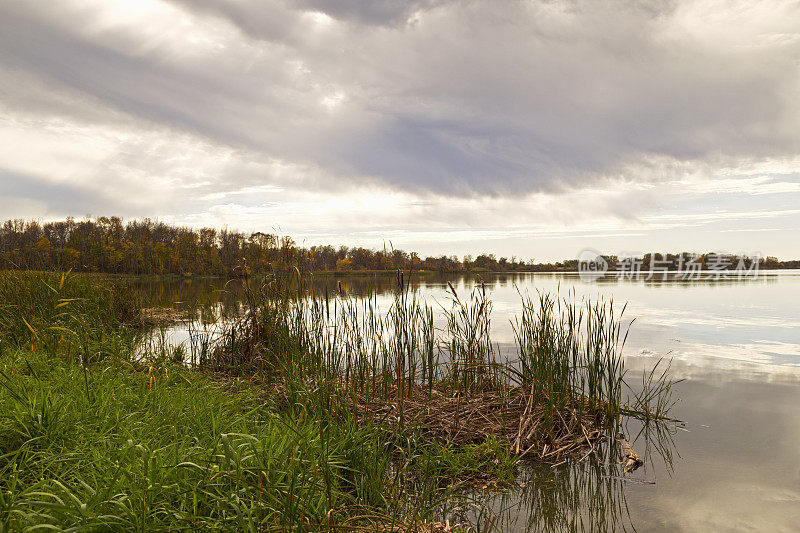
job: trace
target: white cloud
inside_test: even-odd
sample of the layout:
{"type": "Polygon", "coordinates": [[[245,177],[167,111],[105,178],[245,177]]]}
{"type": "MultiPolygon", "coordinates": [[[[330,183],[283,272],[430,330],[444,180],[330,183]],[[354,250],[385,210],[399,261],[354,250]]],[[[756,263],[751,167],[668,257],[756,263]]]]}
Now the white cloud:
{"type": "MultiPolygon", "coordinates": [[[[800,194],[798,175],[800,10],[795,3],[693,2],[516,2],[501,9],[489,1],[354,2],[205,0],[67,1],[51,6],[13,0],[0,7],[0,180],[27,180],[27,186],[13,197],[29,199],[30,216],[64,216],[79,208],[97,212],[112,208],[126,216],[153,216],[194,223],[250,227],[280,225],[288,232],[355,242],[399,232],[410,245],[441,242],[472,251],[485,240],[509,248],[534,248],[529,240],[601,235],[610,246],[627,237],[674,239],[653,232],[684,229],[683,239],[706,247],[713,239],[684,232],[701,225],[709,231],[752,229],[741,220],[772,214],[785,244],[800,219],[790,205],[800,194]],[[738,220],[735,227],[716,228],[714,220],[738,220]]],[[[547,249],[563,256],[572,243],[547,249]]],[[[796,250],[783,243],[780,254],[796,250]]]]}

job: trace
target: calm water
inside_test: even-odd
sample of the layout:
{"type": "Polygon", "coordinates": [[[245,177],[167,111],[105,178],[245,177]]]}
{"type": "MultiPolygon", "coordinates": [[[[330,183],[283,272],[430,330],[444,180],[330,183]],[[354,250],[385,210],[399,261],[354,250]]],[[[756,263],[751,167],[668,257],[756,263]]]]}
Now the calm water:
{"type": "MultiPolygon", "coordinates": [[[[616,281],[586,284],[575,276],[539,274],[483,276],[493,300],[493,339],[508,350],[513,339],[510,320],[520,311],[520,293],[575,291],[577,297],[613,298],[616,304],[627,302],[626,322],[635,318],[624,350],[630,380],[634,381],[661,358],[672,358],[672,377],[686,380],[677,386],[678,403],[672,413],[685,424],[671,427],[664,437],[646,442],[642,436],[634,445],[638,452],[654,451],[644,467],[633,474],[634,481],[616,479],[585,465],[535,470],[526,489],[494,498],[495,523],[508,531],[631,529],[642,531],[727,531],[731,530],[800,531],[800,271],[762,272],[757,280],[742,282],[718,281],[616,281]],[[654,452],[659,443],[663,453],[654,452]]],[[[236,306],[235,285],[224,293],[220,282],[181,281],[152,283],[142,287],[158,305],[176,302],[190,309],[219,305],[236,306]]],[[[391,279],[339,278],[349,294],[358,296],[376,290],[388,302],[391,279]]],[[[426,298],[446,303],[446,277],[424,277],[415,288],[426,298]]],[[[459,292],[471,290],[477,279],[473,277],[450,277],[459,292]]],[[[178,327],[169,332],[174,343],[187,340],[186,328],[178,327]]],[[[635,437],[639,428],[633,425],[627,429],[635,437]]]]}

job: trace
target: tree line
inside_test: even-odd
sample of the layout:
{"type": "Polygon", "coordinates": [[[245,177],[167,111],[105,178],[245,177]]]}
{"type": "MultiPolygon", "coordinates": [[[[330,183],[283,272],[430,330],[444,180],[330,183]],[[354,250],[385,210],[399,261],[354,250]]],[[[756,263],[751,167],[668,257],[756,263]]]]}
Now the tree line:
{"type": "Polygon", "coordinates": [[[291,237],[259,232],[249,234],[223,229],[182,227],[148,219],[125,221],[118,217],[100,217],[87,220],[67,219],[63,221],[42,223],[17,219],[5,221],[0,229],[0,267],[45,270],[53,269],[145,275],[239,275],[245,272],[257,274],[279,269],[297,268],[303,271],[352,271],[412,269],[448,272],[478,270],[531,270],[533,263],[486,254],[475,257],[438,256],[422,258],[417,253],[400,250],[374,250],[362,247],[332,246],[328,245],[305,247],[299,246],[291,237]]]}
{"type": "MultiPolygon", "coordinates": [[[[118,217],[100,217],[95,219],[77,220],[71,218],[61,221],[43,223],[18,219],[5,221],[0,229],[0,268],[47,270],[66,270],[143,275],[210,275],[237,276],[246,273],[260,274],[276,270],[297,268],[302,271],[316,271],[425,270],[443,272],[495,271],[513,272],[550,271],[577,271],[577,260],[549,263],[537,263],[487,254],[461,257],[441,255],[422,258],[415,252],[391,249],[376,250],[360,247],[335,246],[326,245],[306,247],[299,246],[291,237],[259,232],[249,234],[223,229],[181,227],[147,219],[124,221],[118,217]]],[[[800,261],[779,262],[774,257],[762,261],[762,268],[799,268],[800,261]]],[[[645,255],[644,268],[650,262],[645,255]]]]}

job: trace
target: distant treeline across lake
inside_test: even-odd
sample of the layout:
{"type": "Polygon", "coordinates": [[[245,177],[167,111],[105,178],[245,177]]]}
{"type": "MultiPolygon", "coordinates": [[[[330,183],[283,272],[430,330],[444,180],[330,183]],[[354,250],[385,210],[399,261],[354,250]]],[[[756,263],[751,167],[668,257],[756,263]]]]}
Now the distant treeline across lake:
{"type": "MultiPolygon", "coordinates": [[[[497,257],[490,253],[460,258],[454,255],[422,257],[417,253],[394,249],[377,250],[361,247],[323,245],[306,247],[298,246],[291,237],[259,232],[250,234],[224,229],[181,227],[147,219],[124,221],[118,217],[101,217],[94,219],[47,222],[16,220],[6,221],[0,229],[0,269],[66,270],[143,275],[193,275],[238,276],[249,273],[260,274],[279,269],[297,268],[302,271],[355,272],[408,270],[413,269],[440,272],[474,272],[487,271],[510,272],[574,272],[579,268],[576,258],[553,263],[538,263],[513,257],[497,257]]],[[[677,265],[682,254],[644,255],[641,262],[641,269],[648,269],[651,261],[677,265]]],[[[800,268],[800,260],[780,261],[772,256],[760,260],[760,269],[800,268]]],[[[702,264],[714,253],[695,256],[702,264]]],[[[611,266],[618,262],[615,256],[604,256],[611,266]]]]}

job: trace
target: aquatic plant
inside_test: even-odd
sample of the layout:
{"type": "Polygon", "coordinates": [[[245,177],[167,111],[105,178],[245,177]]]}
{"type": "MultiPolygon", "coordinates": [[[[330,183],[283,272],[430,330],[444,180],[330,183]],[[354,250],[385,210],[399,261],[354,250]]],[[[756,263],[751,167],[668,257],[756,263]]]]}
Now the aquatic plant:
{"type": "Polygon", "coordinates": [[[570,455],[578,456],[601,440],[615,438],[622,416],[665,418],[671,405],[666,397],[672,386],[667,373],[649,379],[647,388],[631,402],[623,396],[626,374],[621,353],[625,338],[613,302],[578,301],[572,296],[559,298],[543,293],[538,300],[523,298],[523,314],[513,323],[518,359],[501,360],[491,339],[491,302],[482,283],[477,285],[466,300],[450,285],[449,302],[442,306],[442,319],[437,326],[433,308],[408,289],[408,278],[399,273],[393,300],[387,312],[380,312],[375,297],[351,298],[341,291],[316,294],[299,274],[271,279],[245,288],[246,312],[222,324],[220,341],[207,361],[210,369],[232,375],[256,375],[266,383],[277,384],[291,402],[315,388],[342,400],[341,409],[349,409],[362,419],[391,426],[400,432],[410,423],[435,441],[465,444],[499,438],[520,456],[528,455],[557,462],[570,455]]]}

